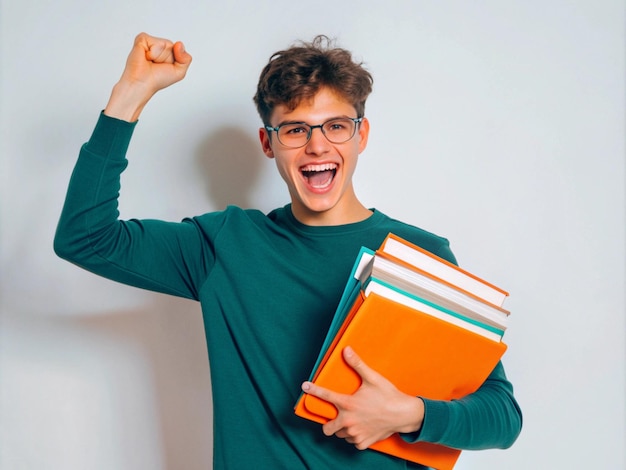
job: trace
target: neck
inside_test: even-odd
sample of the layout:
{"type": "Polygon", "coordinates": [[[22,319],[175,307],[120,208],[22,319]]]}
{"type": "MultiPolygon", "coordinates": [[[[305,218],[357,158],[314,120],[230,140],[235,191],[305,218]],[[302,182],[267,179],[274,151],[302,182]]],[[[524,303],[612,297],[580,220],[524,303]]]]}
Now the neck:
{"type": "Polygon", "coordinates": [[[337,208],[321,212],[316,212],[297,207],[292,204],[292,212],[295,218],[302,224],[312,226],[337,226],[360,222],[368,218],[372,215],[372,211],[359,203],[359,205],[348,210],[340,210],[337,208]]]}

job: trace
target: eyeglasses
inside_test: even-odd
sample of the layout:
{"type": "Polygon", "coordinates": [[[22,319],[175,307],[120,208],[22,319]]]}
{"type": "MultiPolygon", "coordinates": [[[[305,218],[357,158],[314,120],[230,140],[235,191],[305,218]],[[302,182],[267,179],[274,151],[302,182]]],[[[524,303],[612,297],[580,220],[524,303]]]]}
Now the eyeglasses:
{"type": "Polygon", "coordinates": [[[312,125],[302,122],[289,123],[281,125],[277,127],[265,126],[265,129],[269,132],[275,131],[279,142],[286,147],[293,148],[298,148],[307,144],[311,137],[312,131],[316,128],[320,128],[325,137],[329,142],[337,144],[344,143],[351,139],[355,134],[357,125],[361,123],[364,118],[333,118],[319,125],[312,125]]]}

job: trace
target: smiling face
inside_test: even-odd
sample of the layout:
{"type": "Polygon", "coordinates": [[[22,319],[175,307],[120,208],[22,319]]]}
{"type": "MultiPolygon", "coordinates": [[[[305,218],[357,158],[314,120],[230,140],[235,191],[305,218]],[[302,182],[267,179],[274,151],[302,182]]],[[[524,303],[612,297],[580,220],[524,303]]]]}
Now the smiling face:
{"type": "MultiPolygon", "coordinates": [[[[309,225],[339,225],[361,221],[368,217],[371,213],[357,198],[354,191],[352,179],[358,160],[358,156],[366,147],[369,130],[369,122],[364,117],[352,139],[340,144],[330,143],[319,128],[313,129],[309,142],[302,147],[294,149],[286,147],[279,142],[276,135],[272,135],[262,127],[259,132],[262,147],[265,154],[275,160],[279,172],[286,183],[290,194],[293,214],[302,223],[309,225]]],[[[292,122],[304,122],[313,126],[321,124],[333,118],[346,117],[357,118],[354,107],[328,88],[322,88],[311,100],[305,101],[292,110],[283,105],[276,106],[272,114],[270,125],[275,127],[292,122]]]]}

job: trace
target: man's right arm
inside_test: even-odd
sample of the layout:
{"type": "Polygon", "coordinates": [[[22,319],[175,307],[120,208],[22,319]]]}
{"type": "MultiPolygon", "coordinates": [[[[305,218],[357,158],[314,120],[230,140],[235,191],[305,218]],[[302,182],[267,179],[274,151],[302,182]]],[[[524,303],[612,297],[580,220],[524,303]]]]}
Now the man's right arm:
{"type": "Polygon", "coordinates": [[[65,202],[55,236],[54,249],[59,256],[97,274],[126,284],[185,297],[196,298],[192,280],[204,268],[197,262],[201,245],[197,228],[191,219],[180,224],[153,220],[118,220],[118,198],[120,191],[120,176],[127,164],[126,153],[138,116],[145,105],[157,91],[182,79],[191,60],[181,44],[140,34],[136,39],[120,81],[115,85],[105,112],[101,115],[90,139],[82,148],[71,178],[65,202]]]}

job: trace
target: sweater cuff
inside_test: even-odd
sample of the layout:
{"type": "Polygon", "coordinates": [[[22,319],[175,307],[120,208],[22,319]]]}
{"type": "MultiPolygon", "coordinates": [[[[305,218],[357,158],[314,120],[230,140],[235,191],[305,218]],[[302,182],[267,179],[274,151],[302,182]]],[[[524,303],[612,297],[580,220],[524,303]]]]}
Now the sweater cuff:
{"type": "Polygon", "coordinates": [[[413,433],[409,433],[401,434],[401,437],[408,443],[424,442],[435,443],[439,443],[443,437],[448,426],[449,418],[449,412],[448,403],[444,401],[426,399],[422,398],[424,405],[425,412],[422,426],[420,430],[413,433]]]}
{"type": "Polygon", "coordinates": [[[89,140],[84,146],[89,152],[106,157],[112,156],[125,157],[137,121],[133,122],[129,122],[107,116],[101,112],[94,130],[89,140]]]}

